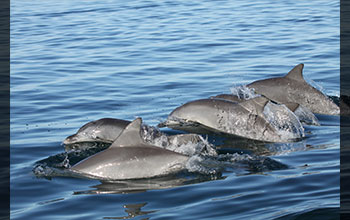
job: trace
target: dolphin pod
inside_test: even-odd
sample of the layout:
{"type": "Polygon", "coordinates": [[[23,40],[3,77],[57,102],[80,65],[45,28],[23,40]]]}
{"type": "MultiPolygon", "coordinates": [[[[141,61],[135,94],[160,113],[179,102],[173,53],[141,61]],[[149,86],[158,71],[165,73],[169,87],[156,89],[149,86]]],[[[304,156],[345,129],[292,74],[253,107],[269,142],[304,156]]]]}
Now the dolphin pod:
{"type": "Polygon", "coordinates": [[[295,67],[283,77],[279,77],[256,81],[247,85],[248,88],[253,89],[255,93],[261,97],[248,100],[243,100],[232,94],[222,94],[205,99],[189,102],[177,108],[169,114],[168,119],[157,126],[162,127],[166,126],[175,129],[199,133],[209,131],[220,132],[257,140],[273,142],[283,142],[304,137],[303,130],[298,123],[294,123],[295,117],[300,121],[306,124],[316,125],[320,125],[316,117],[313,113],[331,115],[339,115],[340,111],[339,107],[329,98],[321,92],[307,83],[304,78],[302,72],[304,64],[300,64],[295,67]],[[295,114],[292,114],[284,109],[271,105],[272,102],[284,105],[295,114]],[[281,117],[270,117],[277,113],[282,115],[282,111],[285,116],[281,117]],[[279,128],[289,127],[287,133],[279,128]],[[268,109],[272,107],[275,111],[268,113],[268,109]],[[281,118],[287,118],[287,121],[281,122],[281,118]],[[260,103],[260,105],[255,104],[260,103]]]}
{"type": "MultiPolygon", "coordinates": [[[[243,138],[269,142],[288,142],[298,140],[304,137],[304,129],[300,122],[312,125],[320,125],[314,114],[339,115],[340,109],[332,100],[305,81],[302,72],[304,65],[299,64],[283,77],[279,77],[255,81],[247,85],[248,88],[253,89],[257,97],[246,100],[232,94],[222,94],[208,98],[188,102],[172,111],[165,122],[160,123],[157,127],[164,127],[196,133],[216,133],[237,136],[243,138]]],[[[89,142],[96,142],[111,143],[110,147],[83,160],[73,166],[70,170],[79,174],[94,178],[111,180],[120,179],[128,179],[149,178],[177,172],[185,168],[189,159],[188,155],[181,154],[174,151],[157,146],[142,136],[143,129],[142,124],[142,119],[138,118],[131,122],[119,119],[104,118],[86,124],[79,129],[77,133],[66,138],[63,143],[67,145],[89,142]]],[[[191,142],[198,142],[202,140],[196,134],[181,134],[177,135],[167,136],[166,141],[170,143],[185,144],[191,142]]],[[[163,135],[156,132],[155,136],[163,135]]]]}
{"type": "Polygon", "coordinates": [[[108,149],[100,152],[89,157],[70,168],[74,172],[91,177],[102,179],[128,179],[147,178],[169,174],[184,169],[185,165],[189,158],[190,157],[184,155],[149,144],[144,141],[141,136],[141,126],[142,120],[141,118],[137,118],[128,125],[117,138],[108,149]]]}

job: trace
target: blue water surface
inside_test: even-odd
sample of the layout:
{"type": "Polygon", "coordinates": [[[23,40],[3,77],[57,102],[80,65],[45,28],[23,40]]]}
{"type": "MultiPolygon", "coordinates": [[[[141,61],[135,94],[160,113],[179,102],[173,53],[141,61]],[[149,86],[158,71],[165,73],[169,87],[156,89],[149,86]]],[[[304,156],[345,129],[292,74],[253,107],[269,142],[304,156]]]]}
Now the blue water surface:
{"type": "MultiPolygon", "coordinates": [[[[306,79],[330,96],[339,97],[339,1],[271,1],[267,0],[251,1],[150,1],[143,0],[121,1],[58,1],[48,0],[44,1],[12,0],[11,5],[11,182],[11,219],[278,219],[293,219],[297,217],[308,219],[333,219],[338,217],[339,205],[339,116],[318,116],[322,126],[305,126],[307,138],[301,142],[283,145],[271,144],[265,148],[281,148],[264,156],[289,167],[285,169],[273,169],[253,170],[243,167],[227,169],[221,175],[200,177],[192,181],[182,181],[178,178],[109,184],[94,180],[66,177],[40,178],[35,175],[32,170],[36,162],[65,151],[61,142],[87,122],[101,118],[108,117],[132,120],[140,116],[146,124],[155,125],[164,120],[173,109],[189,101],[230,92],[230,88],[264,78],[282,76],[299,63],[305,63],[304,74],[306,79]],[[143,190],[127,190],[140,185],[143,190]]],[[[241,148],[231,141],[232,148],[241,148]]]]}

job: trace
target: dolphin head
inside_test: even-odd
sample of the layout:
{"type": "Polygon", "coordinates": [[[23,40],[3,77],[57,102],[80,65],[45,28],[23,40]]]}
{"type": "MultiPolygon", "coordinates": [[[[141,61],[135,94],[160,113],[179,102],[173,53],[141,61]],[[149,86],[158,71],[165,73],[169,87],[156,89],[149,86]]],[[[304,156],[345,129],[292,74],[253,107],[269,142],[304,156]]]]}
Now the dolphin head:
{"type": "Polygon", "coordinates": [[[62,143],[66,145],[84,142],[95,142],[112,143],[115,139],[125,128],[130,122],[125,120],[110,118],[103,118],[98,120],[92,121],[85,124],[74,134],[67,137],[62,143]]]}
{"type": "Polygon", "coordinates": [[[81,139],[78,137],[77,138],[77,134],[73,134],[73,135],[68,136],[63,142],[64,145],[68,145],[73,144],[79,142],[80,142],[81,139]]]}

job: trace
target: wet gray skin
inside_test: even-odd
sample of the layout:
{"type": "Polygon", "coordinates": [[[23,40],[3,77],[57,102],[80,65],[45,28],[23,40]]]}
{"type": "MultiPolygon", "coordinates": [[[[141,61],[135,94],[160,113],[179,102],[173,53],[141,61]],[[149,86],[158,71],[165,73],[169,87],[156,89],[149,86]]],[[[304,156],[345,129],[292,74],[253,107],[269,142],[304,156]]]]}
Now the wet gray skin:
{"type": "Polygon", "coordinates": [[[189,158],[189,157],[181,154],[158,147],[145,142],[141,136],[141,128],[142,120],[141,118],[137,118],[129,124],[116,140],[112,144],[109,148],[85,159],[72,167],[71,170],[80,174],[85,175],[92,178],[112,180],[123,179],[132,179],[147,178],[169,174],[184,169],[185,165],[189,158]]]}
{"type": "Polygon", "coordinates": [[[189,102],[175,109],[168,117],[167,121],[158,125],[160,127],[166,126],[175,129],[200,133],[204,130],[209,130],[215,132],[229,134],[251,139],[272,142],[276,142],[291,141],[289,140],[285,140],[277,131],[275,127],[270,124],[263,113],[265,105],[270,101],[264,97],[258,97],[239,103],[221,99],[203,99],[189,102]]]}
{"type": "Polygon", "coordinates": [[[299,64],[292,69],[286,76],[259,80],[247,85],[248,88],[254,89],[257,94],[260,94],[276,102],[281,104],[292,103],[297,103],[311,110],[311,112],[319,114],[332,115],[339,115],[340,111],[339,107],[328,97],[310,85],[304,80],[302,72],[304,64],[299,64]]]}
{"type": "Polygon", "coordinates": [[[125,120],[120,119],[108,118],[104,118],[89,122],[81,127],[77,132],[77,133],[70,136],[66,138],[62,143],[66,145],[70,145],[79,143],[84,142],[97,142],[112,143],[121,133],[130,122],[125,120]]]}
{"type": "MultiPolygon", "coordinates": [[[[318,120],[314,114],[308,109],[297,103],[287,103],[287,102],[283,104],[294,113],[302,123],[309,125],[314,125],[319,126],[320,124],[318,120]]],[[[234,102],[240,102],[238,103],[245,101],[245,99],[242,99],[235,95],[231,94],[221,94],[214,96],[213,96],[209,98],[216,99],[222,99],[234,102]]]]}
{"type": "Polygon", "coordinates": [[[209,98],[218,99],[222,99],[234,102],[242,102],[246,100],[242,99],[235,95],[231,94],[218,94],[220,95],[212,96],[209,98]]]}
{"type": "MultiPolygon", "coordinates": [[[[77,133],[66,138],[63,143],[65,144],[65,151],[78,150],[83,150],[94,147],[100,147],[96,142],[100,143],[111,144],[121,133],[130,122],[125,120],[109,118],[104,118],[102,119],[96,120],[88,123],[84,125],[79,129],[77,133]]],[[[202,141],[198,135],[194,134],[180,134],[167,136],[155,128],[143,125],[143,131],[148,133],[144,137],[145,141],[151,143],[154,139],[163,135],[166,136],[167,143],[164,143],[165,146],[174,145],[181,146],[182,144],[186,144],[190,142],[194,143],[198,143],[202,141]]]]}

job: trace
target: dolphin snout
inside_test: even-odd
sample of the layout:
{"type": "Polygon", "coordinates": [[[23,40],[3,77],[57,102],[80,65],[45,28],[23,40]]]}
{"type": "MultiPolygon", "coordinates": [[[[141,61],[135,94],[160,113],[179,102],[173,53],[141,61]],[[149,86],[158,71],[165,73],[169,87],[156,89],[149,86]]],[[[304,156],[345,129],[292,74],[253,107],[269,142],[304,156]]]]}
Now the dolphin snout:
{"type": "Polygon", "coordinates": [[[63,142],[64,145],[67,145],[75,143],[77,139],[75,134],[73,135],[71,135],[66,138],[63,142]]]}

